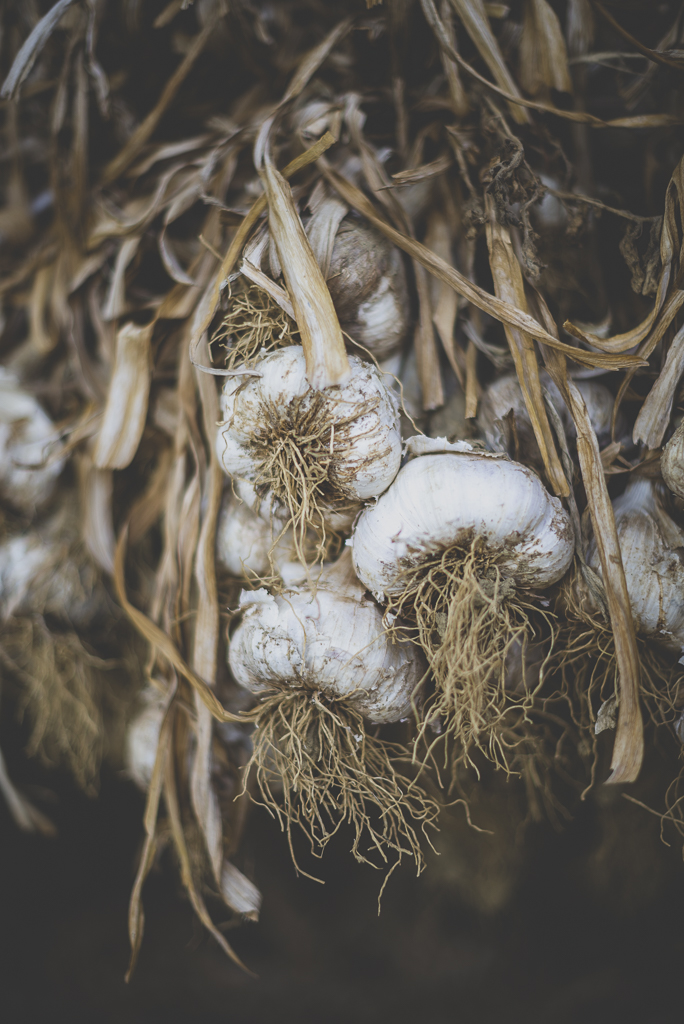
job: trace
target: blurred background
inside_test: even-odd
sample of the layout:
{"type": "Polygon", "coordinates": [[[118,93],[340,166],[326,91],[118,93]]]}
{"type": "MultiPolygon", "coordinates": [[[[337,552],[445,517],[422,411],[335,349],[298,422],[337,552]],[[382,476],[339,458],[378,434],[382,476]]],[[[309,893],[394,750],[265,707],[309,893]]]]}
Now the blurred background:
{"type": "Polygon", "coordinates": [[[615,792],[598,791],[561,833],[546,824],[529,826],[521,840],[500,821],[493,837],[470,830],[457,806],[434,840],[442,851],[418,880],[407,864],[394,873],[385,890],[380,917],[376,913],[381,876],[349,857],[350,835],[338,834],[321,861],[312,862],[300,848],[301,864],[326,884],[295,876],[284,835],[264,811],[253,808],[245,836],[245,853],[264,898],[261,920],[226,932],[236,951],[257,977],[251,977],[230,962],[198,923],[183,892],[170,852],[163,856],[144,887],[145,935],[137,968],[129,985],[123,982],[128,960],[127,905],[141,843],[142,797],[128,781],[105,770],[98,800],[86,798],[65,775],[50,773],[23,757],[17,735],[6,731],[1,740],[14,781],[49,810],[60,832],[51,840],[18,832],[4,805],[0,806],[0,984],[4,1020],[16,1024],[57,1018],[104,1024],[209,1024],[213,1022],[414,1022],[484,1024],[502,1021],[547,1024],[674,1024],[682,1019],[684,879],[680,846],[659,842],[659,821],[615,792]]]}

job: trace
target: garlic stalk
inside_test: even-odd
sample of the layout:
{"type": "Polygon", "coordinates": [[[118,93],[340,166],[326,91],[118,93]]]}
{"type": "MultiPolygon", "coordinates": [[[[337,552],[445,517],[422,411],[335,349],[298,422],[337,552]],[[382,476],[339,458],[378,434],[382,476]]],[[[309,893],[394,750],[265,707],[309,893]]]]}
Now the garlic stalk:
{"type": "Polygon", "coordinates": [[[291,346],[266,355],[254,366],[254,375],[226,379],[221,402],[223,421],[217,433],[217,456],[225,471],[237,480],[252,486],[260,515],[294,527],[298,554],[303,561],[305,533],[311,525],[324,537],[326,526],[337,529],[349,526],[361,503],[385,491],[399,469],[401,449],[397,403],[376,368],[350,356],[351,378],[346,385],[317,391],[308,385],[304,355],[301,346],[291,346]]]}
{"type": "Polygon", "coordinates": [[[55,427],[35,398],[21,389],[17,376],[0,366],[0,497],[17,510],[29,514],[42,505],[50,498],[65,462],[64,458],[58,457],[62,449],[55,427]]]}
{"type": "Polygon", "coordinates": [[[409,818],[425,823],[432,820],[436,809],[417,785],[411,786],[394,765],[401,750],[366,731],[366,723],[392,723],[412,715],[424,669],[419,653],[409,643],[391,643],[383,626],[381,611],[354,576],[348,553],[321,574],[314,594],[310,588],[293,588],[278,597],[261,590],[241,595],[242,619],[230,641],[229,664],[236,682],[259,697],[253,755],[247,770],[255,770],[262,795],[289,833],[293,822],[302,826],[314,847],[322,849],[343,820],[355,826],[354,856],[366,860],[358,845],[366,829],[377,850],[388,847],[400,854],[407,849],[420,865],[422,857],[418,838],[409,818]],[[283,780],[283,807],[277,800],[272,787],[274,773],[283,780]],[[381,811],[381,823],[368,817],[373,807],[381,811]]]}
{"type": "Polygon", "coordinates": [[[358,517],[351,542],[356,575],[380,601],[386,602],[388,620],[398,616],[414,624],[413,637],[425,651],[436,683],[426,720],[444,717],[446,729],[461,741],[465,756],[472,745],[482,746],[486,736],[492,757],[505,756],[497,747],[492,727],[506,714],[506,659],[511,645],[536,640],[541,629],[533,620],[541,618],[530,591],[555,583],[565,574],[573,558],[574,537],[570,519],[557,498],[550,496],[534,472],[503,457],[477,452],[467,443],[417,437],[408,442],[409,453],[420,456],[405,464],[390,488],[358,517]]]}

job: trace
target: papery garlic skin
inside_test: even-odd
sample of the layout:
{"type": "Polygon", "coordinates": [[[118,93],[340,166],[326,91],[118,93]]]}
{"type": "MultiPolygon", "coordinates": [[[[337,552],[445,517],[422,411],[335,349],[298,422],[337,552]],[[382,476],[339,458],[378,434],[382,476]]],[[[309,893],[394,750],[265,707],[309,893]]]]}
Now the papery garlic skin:
{"type": "MultiPolygon", "coordinates": [[[[454,545],[471,543],[474,538],[482,538],[504,576],[512,577],[520,587],[543,587],[559,580],[569,568],[574,552],[574,537],[570,519],[558,499],[550,495],[534,472],[509,460],[466,451],[453,451],[421,455],[404,466],[387,492],[361,514],[355,525],[352,540],[353,563],[358,577],[380,601],[403,592],[402,571],[454,545]]],[[[422,439],[425,448],[430,439],[422,439]]]]}
{"type": "Polygon", "coordinates": [[[270,574],[269,550],[273,547],[274,535],[270,524],[260,517],[244,502],[235,499],[228,490],[224,497],[218,518],[216,536],[216,553],[218,562],[232,575],[238,578],[245,576],[263,577],[270,574]]]}
{"type": "Polygon", "coordinates": [[[145,705],[130,722],[126,732],[124,758],[126,772],[141,790],[147,791],[151,780],[157,752],[161,727],[165,712],[163,697],[149,686],[141,695],[145,705]]]}
{"type": "Polygon", "coordinates": [[[65,508],[39,527],[10,538],[0,545],[0,618],[5,621],[12,616],[36,613],[52,615],[76,627],[87,627],[104,609],[105,598],[96,569],[79,544],[76,526],[70,511],[65,508]]]}
{"type": "MultiPolygon", "coordinates": [[[[684,565],[678,551],[684,547],[684,533],[659,505],[653,481],[637,478],[629,482],[624,493],[613,502],[613,506],[625,575],[636,631],[642,635],[669,646],[684,650],[684,565]]],[[[588,554],[588,563],[600,573],[600,561],[595,543],[591,543],[588,554]]]]}
{"type": "MultiPolygon", "coordinates": [[[[500,450],[501,443],[500,438],[501,431],[497,424],[512,410],[514,414],[517,433],[521,451],[529,457],[538,451],[533,430],[518,379],[515,374],[506,374],[491,383],[485,390],[480,400],[477,421],[480,431],[492,447],[500,450]]],[[[614,399],[611,393],[604,385],[592,380],[578,380],[574,382],[585,401],[591,422],[600,444],[605,443],[610,436],[614,399]]],[[[554,407],[558,413],[569,438],[576,437],[575,425],[557,387],[548,374],[543,371],[540,375],[541,382],[547,391],[554,407]]]]}
{"type": "Polygon", "coordinates": [[[680,498],[684,498],[684,421],[677,429],[665,446],[661,458],[661,471],[663,479],[669,489],[680,498]]]}
{"type": "MultiPolygon", "coordinates": [[[[265,407],[285,416],[293,400],[306,396],[306,403],[324,397],[324,412],[331,420],[330,441],[331,461],[329,480],[337,495],[325,508],[326,521],[336,527],[336,516],[341,512],[346,524],[355,513],[357,505],[383,492],[395,477],[401,461],[401,443],[397,402],[375,367],[350,355],[351,379],[343,386],[314,391],[306,379],[304,354],[301,346],[290,346],[265,355],[254,367],[261,377],[228,377],[221,398],[223,421],[217,433],[217,455],[224,470],[239,480],[255,485],[257,493],[263,467],[253,450],[255,430],[276,432],[278,426],[265,422],[265,407]]],[[[287,522],[288,510],[274,495],[259,495],[259,514],[287,522]]]]}
{"type": "MultiPolygon", "coordinates": [[[[288,585],[316,579],[321,567],[305,567],[299,559],[292,528],[283,529],[276,523],[270,522],[258,515],[246,501],[234,496],[230,490],[226,490],[218,518],[216,538],[216,554],[219,564],[234,577],[254,579],[269,577],[275,573],[288,585]]],[[[312,562],[316,557],[316,538],[305,538],[305,555],[310,553],[312,562]]]]}
{"type": "Polygon", "coordinates": [[[413,697],[426,668],[416,648],[408,643],[390,643],[383,625],[382,613],[358,581],[349,576],[343,581],[321,577],[314,593],[308,588],[287,590],[282,596],[272,596],[265,589],[242,594],[240,605],[244,617],[230,641],[229,664],[234,677],[239,684],[257,695],[278,688],[301,688],[322,692],[336,699],[344,699],[373,724],[395,722],[411,714],[413,697]]]}
{"type": "Polygon", "coordinates": [[[400,346],[406,335],[409,324],[408,288],[401,252],[374,228],[352,220],[344,220],[336,235],[326,284],[329,288],[342,328],[352,339],[365,347],[378,359],[384,359],[400,346]]]}
{"type": "Polygon", "coordinates": [[[0,367],[0,496],[16,509],[31,514],[33,510],[46,502],[52,494],[56,481],[64,466],[66,460],[54,457],[62,446],[52,422],[33,396],[22,390],[17,377],[5,368],[0,367]]]}

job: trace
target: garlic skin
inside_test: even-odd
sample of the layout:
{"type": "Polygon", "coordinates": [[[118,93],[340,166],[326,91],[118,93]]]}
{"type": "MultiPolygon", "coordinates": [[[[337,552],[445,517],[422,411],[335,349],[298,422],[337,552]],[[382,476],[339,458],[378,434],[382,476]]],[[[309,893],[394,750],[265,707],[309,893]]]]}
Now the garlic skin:
{"type": "Polygon", "coordinates": [[[330,465],[327,476],[334,495],[321,501],[325,521],[334,528],[350,523],[361,503],[383,492],[396,476],[401,460],[401,443],[397,402],[375,367],[350,355],[352,377],[345,385],[315,392],[306,379],[304,354],[301,346],[289,346],[266,355],[254,366],[260,377],[239,376],[227,379],[221,399],[223,421],[217,433],[217,455],[224,470],[241,482],[252,484],[259,499],[258,511],[261,516],[289,522],[290,514],[286,504],[263,485],[263,456],[254,453],[257,427],[262,430],[262,444],[269,448],[276,446],[279,428],[284,429],[295,400],[302,399],[299,408],[307,410],[316,402],[322,402],[321,425],[330,420],[330,465]]]}
{"type": "MultiPolygon", "coordinates": [[[[613,502],[616,524],[631,607],[637,632],[664,645],[684,650],[684,565],[677,549],[684,547],[684,533],[660,506],[653,481],[637,477],[629,483],[624,493],[613,502]]],[[[594,542],[588,552],[588,563],[600,573],[600,560],[594,542]]]]}
{"type": "Polygon", "coordinates": [[[150,783],[155,762],[161,727],[166,708],[162,696],[149,686],[141,695],[145,705],[130,722],[126,733],[124,757],[125,770],[129,776],[142,791],[147,791],[150,783]]]}
{"type": "Polygon", "coordinates": [[[543,587],[559,580],[570,566],[575,546],[571,520],[558,499],[549,494],[535,473],[518,463],[473,451],[466,442],[455,442],[450,451],[434,452],[441,442],[430,445],[430,439],[420,438],[421,448],[429,452],[405,464],[389,489],[374,505],[365,509],[355,524],[352,540],[353,563],[358,577],[380,601],[403,592],[402,571],[458,543],[469,543],[473,537],[482,538],[491,550],[503,575],[514,578],[520,586],[543,587]]]}
{"type": "Polygon", "coordinates": [[[270,525],[256,514],[246,503],[236,500],[228,490],[222,502],[217,525],[216,540],[216,554],[219,564],[232,575],[238,578],[245,577],[262,577],[270,574],[269,551],[273,544],[274,536],[270,525]]]}
{"type": "Polygon", "coordinates": [[[323,692],[336,699],[344,699],[370,722],[379,724],[398,721],[411,713],[413,696],[424,674],[425,667],[416,648],[409,643],[390,643],[383,626],[382,613],[350,571],[348,557],[343,556],[334,568],[321,575],[314,594],[309,588],[293,588],[281,596],[272,596],[264,589],[242,594],[240,604],[244,616],[230,642],[229,665],[236,681],[256,695],[275,689],[300,688],[323,692]]]}
{"type": "MultiPolygon", "coordinates": [[[[246,501],[235,497],[229,488],[225,493],[219,515],[216,536],[216,557],[220,565],[234,577],[251,579],[269,577],[276,572],[287,586],[293,585],[317,578],[321,568],[314,566],[308,569],[299,560],[292,529],[288,528],[280,537],[282,529],[259,516],[246,501]]],[[[305,551],[314,562],[316,555],[316,537],[305,538],[305,551]]]]}
{"type": "Polygon", "coordinates": [[[684,421],[677,429],[665,446],[661,458],[661,472],[664,482],[670,490],[680,498],[684,498],[684,421]]]}
{"type": "Polygon", "coordinates": [[[65,507],[40,527],[11,538],[0,544],[0,618],[5,621],[14,615],[49,614],[77,627],[87,627],[105,608],[105,596],[96,570],[80,544],[73,519],[73,512],[65,507]]]}
{"type": "MultiPolygon", "coordinates": [[[[485,389],[480,401],[477,420],[479,429],[493,450],[502,450],[501,428],[497,424],[513,409],[521,453],[533,462],[541,464],[537,444],[519,383],[516,374],[506,374],[493,382],[485,389]]],[[[594,380],[575,380],[576,385],[585,401],[591,422],[600,444],[606,444],[610,437],[614,399],[611,393],[605,386],[594,380]]],[[[541,383],[545,387],[569,437],[574,439],[576,435],[575,425],[556,385],[546,372],[542,371],[540,375],[541,383]]]]}
{"type": "Polygon", "coordinates": [[[34,397],[21,389],[18,378],[5,368],[0,367],[0,497],[17,510],[30,514],[49,499],[66,460],[54,458],[55,451],[61,451],[62,446],[52,422],[34,397]]]}
{"type": "Polygon", "coordinates": [[[410,317],[407,280],[400,251],[374,228],[352,220],[344,220],[336,235],[326,282],[330,291],[342,328],[352,339],[365,347],[378,359],[384,359],[400,347],[407,333],[410,317]]]}

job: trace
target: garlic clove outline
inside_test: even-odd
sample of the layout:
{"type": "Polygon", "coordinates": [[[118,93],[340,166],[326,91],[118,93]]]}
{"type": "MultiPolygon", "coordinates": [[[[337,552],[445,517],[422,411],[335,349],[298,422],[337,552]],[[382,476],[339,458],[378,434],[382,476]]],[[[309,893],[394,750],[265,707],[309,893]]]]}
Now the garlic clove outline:
{"type": "MultiPolygon", "coordinates": [[[[650,479],[636,478],[629,482],[623,494],[612,502],[629,596],[637,633],[665,646],[684,651],[684,565],[678,551],[684,547],[684,533],[668,515],[659,502],[655,484],[650,479]]],[[[600,562],[594,541],[588,550],[588,563],[600,573],[600,562]]]]}

